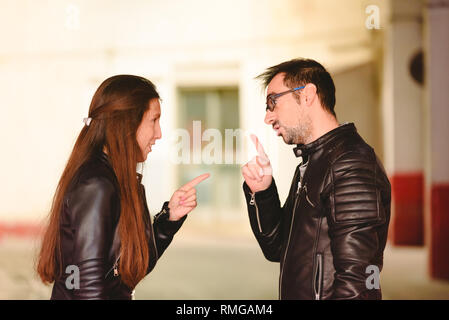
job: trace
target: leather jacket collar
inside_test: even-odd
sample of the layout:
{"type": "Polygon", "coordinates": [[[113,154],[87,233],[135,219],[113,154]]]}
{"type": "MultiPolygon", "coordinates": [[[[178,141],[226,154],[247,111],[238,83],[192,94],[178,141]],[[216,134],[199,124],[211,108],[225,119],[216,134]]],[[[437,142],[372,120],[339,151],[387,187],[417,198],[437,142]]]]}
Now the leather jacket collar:
{"type": "Polygon", "coordinates": [[[356,129],[354,123],[346,123],[328,132],[319,138],[314,141],[307,144],[298,144],[293,150],[296,157],[307,157],[322,148],[336,139],[341,136],[349,132],[356,132],[356,129]]]}
{"type": "MultiPolygon", "coordinates": [[[[113,170],[111,162],[109,157],[104,151],[100,151],[97,155],[101,161],[105,163],[109,168],[113,170]]],[[[142,174],[136,172],[136,175],[139,186],[140,185],[142,180],[142,174]]]]}
{"type": "Polygon", "coordinates": [[[98,152],[97,151],[95,155],[105,164],[110,168],[112,169],[112,165],[110,161],[109,156],[102,150],[98,152]]]}

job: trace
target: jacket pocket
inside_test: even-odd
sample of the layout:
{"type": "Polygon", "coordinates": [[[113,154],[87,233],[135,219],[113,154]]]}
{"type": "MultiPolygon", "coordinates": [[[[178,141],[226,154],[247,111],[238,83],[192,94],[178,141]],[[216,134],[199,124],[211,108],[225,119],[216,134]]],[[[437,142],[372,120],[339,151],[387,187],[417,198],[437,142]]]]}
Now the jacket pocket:
{"type": "Polygon", "coordinates": [[[317,253],[315,259],[315,266],[313,276],[313,281],[314,299],[316,300],[320,300],[321,296],[322,287],[323,267],[323,257],[321,253],[317,253]]]}

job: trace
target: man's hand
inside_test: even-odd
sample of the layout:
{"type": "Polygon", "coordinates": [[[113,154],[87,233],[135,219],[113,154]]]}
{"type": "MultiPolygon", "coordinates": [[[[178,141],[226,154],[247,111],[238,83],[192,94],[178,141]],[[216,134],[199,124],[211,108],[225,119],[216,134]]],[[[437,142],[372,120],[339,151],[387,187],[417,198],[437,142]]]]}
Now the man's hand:
{"type": "Polygon", "coordinates": [[[180,219],[184,216],[189,213],[197,206],[196,197],[196,190],[194,187],[202,181],[209,177],[210,175],[209,173],[205,173],[195,178],[174,192],[170,200],[168,205],[170,212],[169,220],[176,221],[180,219]]]}
{"type": "Polygon", "coordinates": [[[251,138],[256,148],[258,155],[242,167],[242,174],[244,178],[246,183],[249,187],[253,193],[267,189],[270,185],[272,181],[272,168],[269,160],[264,150],[257,137],[252,134],[251,138]]]}

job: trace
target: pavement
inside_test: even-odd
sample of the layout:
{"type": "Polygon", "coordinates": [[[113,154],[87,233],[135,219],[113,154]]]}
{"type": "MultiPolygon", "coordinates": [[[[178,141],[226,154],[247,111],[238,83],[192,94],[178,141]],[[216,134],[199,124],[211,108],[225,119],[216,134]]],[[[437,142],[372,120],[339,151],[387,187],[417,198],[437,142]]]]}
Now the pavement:
{"type": "MultiPolygon", "coordinates": [[[[255,240],[247,226],[243,225],[234,228],[186,225],[177,235],[154,269],[136,288],[135,299],[173,299],[178,300],[215,299],[278,299],[279,264],[265,260],[255,240]]],[[[431,279],[427,273],[427,249],[423,247],[392,247],[387,245],[384,255],[384,267],[381,273],[381,285],[384,299],[389,300],[403,299],[407,300],[424,299],[449,299],[449,281],[431,279]]],[[[33,269],[39,244],[36,238],[4,237],[0,241],[0,299],[49,299],[51,292],[51,286],[46,286],[40,282],[33,269]]]]}

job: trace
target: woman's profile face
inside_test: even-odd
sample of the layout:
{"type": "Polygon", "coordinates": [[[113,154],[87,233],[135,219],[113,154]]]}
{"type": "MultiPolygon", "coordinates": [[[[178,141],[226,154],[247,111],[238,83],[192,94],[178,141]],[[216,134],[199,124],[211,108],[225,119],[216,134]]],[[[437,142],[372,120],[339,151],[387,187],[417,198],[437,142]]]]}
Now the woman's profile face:
{"type": "Polygon", "coordinates": [[[161,112],[160,107],[159,99],[154,98],[149,101],[149,108],[144,114],[141,122],[137,130],[136,137],[137,141],[142,153],[142,157],[141,162],[145,161],[147,157],[148,153],[152,151],[151,147],[155,144],[156,140],[160,139],[162,134],[159,121],[161,112]]]}

